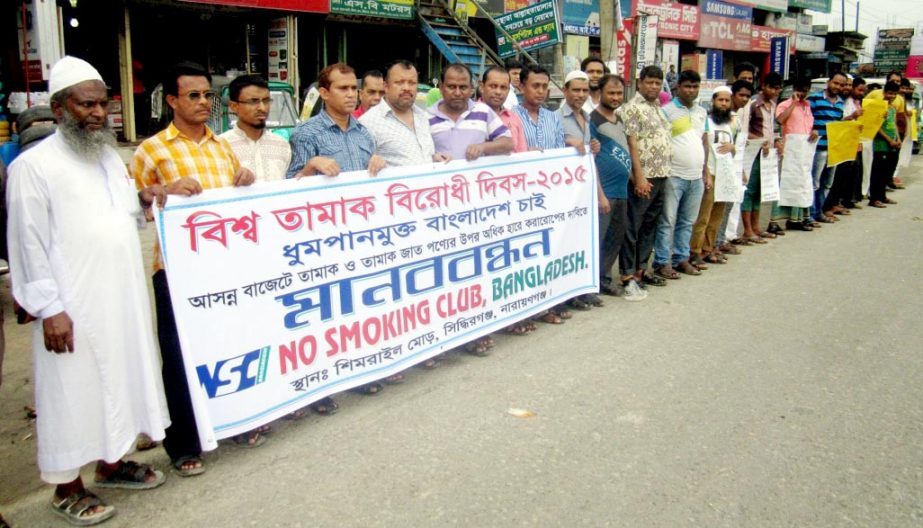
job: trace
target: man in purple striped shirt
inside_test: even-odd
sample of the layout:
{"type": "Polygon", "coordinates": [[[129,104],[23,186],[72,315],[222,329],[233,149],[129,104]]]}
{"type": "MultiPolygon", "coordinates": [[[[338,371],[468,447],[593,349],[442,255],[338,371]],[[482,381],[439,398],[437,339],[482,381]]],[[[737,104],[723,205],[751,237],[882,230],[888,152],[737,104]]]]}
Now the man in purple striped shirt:
{"type": "Polygon", "coordinates": [[[498,115],[484,103],[471,101],[474,87],[471,73],[468,67],[462,64],[451,64],[442,72],[440,87],[443,99],[429,109],[429,121],[430,129],[437,153],[448,155],[452,159],[462,159],[473,160],[485,155],[509,154],[513,149],[512,135],[498,115]]]}

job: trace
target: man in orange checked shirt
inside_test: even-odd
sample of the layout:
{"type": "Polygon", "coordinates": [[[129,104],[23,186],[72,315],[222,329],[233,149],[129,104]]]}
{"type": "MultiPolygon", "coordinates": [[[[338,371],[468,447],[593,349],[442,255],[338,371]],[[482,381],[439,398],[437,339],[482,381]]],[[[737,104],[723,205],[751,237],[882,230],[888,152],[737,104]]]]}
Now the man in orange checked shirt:
{"type": "MultiPolygon", "coordinates": [[[[216,94],[211,89],[211,76],[198,64],[184,62],[173,67],[163,83],[167,103],[174,112],[174,119],[167,128],[142,143],[135,152],[130,165],[130,171],[140,189],[160,183],[168,194],[191,196],[213,188],[250,185],[256,179],[251,171],[241,166],[227,142],[217,136],[206,126],[216,94]]],[[[167,429],[163,445],[180,477],[204,473],[200,445],[166,276],[158,247],[154,249],[153,284],[157,314],[158,336],[163,363],[163,382],[172,425],[167,429]]],[[[243,439],[247,445],[254,445],[262,439],[257,432],[252,432],[243,439]]]]}

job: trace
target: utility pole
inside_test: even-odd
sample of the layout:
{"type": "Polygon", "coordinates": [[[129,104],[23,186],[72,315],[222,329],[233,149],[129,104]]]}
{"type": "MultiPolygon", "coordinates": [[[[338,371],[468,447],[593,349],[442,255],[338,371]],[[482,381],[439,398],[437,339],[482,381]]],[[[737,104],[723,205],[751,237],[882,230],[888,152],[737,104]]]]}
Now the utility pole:
{"type": "Polygon", "coordinates": [[[611,60],[615,36],[615,22],[613,6],[613,0],[600,0],[600,42],[601,44],[600,55],[603,61],[607,61],[611,60]]]}
{"type": "Polygon", "coordinates": [[[859,19],[860,3],[858,0],[856,4],[855,26],[855,30],[858,34],[859,28],[859,19]]]}
{"type": "Polygon", "coordinates": [[[841,30],[844,34],[845,32],[845,0],[841,0],[841,30]]]}

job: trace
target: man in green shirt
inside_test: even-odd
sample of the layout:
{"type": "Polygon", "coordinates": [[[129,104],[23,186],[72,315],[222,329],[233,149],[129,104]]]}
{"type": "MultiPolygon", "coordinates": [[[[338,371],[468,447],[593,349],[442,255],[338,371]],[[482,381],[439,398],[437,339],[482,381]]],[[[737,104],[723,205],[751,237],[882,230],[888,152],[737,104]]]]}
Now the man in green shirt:
{"type": "Polygon", "coordinates": [[[885,120],[874,139],[873,146],[874,155],[871,173],[869,195],[869,205],[878,208],[883,208],[888,204],[897,204],[886,196],[886,187],[896,167],[901,144],[897,121],[897,112],[891,103],[897,96],[900,88],[899,84],[889,80],[883,88],[883,99],[889,103],[888,110],[885,120]]]}

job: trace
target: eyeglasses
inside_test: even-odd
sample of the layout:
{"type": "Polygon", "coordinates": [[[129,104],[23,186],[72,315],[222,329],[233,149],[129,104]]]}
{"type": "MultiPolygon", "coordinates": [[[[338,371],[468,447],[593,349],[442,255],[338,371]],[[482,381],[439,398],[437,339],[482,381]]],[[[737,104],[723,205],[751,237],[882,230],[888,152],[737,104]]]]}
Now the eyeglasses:
{"type": "Polygon", "coordinates": [[[195,102],[203,98],[210,102],[214,101],[217,95],[215,91],[209,90],[202,92],[196,91],[192,91],[185,94],[180,94],[180,97],[187,97],[190,101],[195,102]]]}
{"type": "Polygon", "coordinates": [[[265,98],[261,99],[252,99],[242,100],[236,101],[240,104],[251,106],[255,107],[260,105],[271,106],[272,102],[273,102],[271,98],[265,98]]]}

